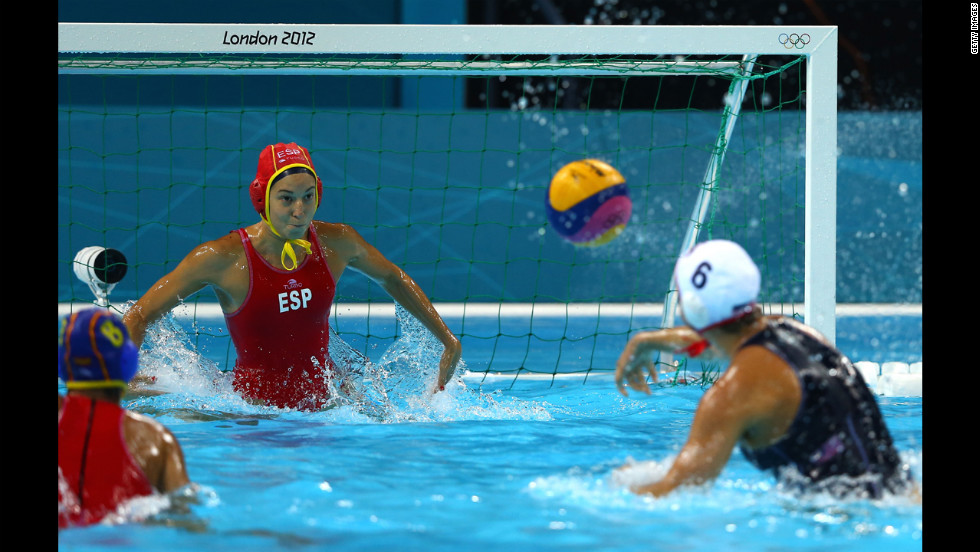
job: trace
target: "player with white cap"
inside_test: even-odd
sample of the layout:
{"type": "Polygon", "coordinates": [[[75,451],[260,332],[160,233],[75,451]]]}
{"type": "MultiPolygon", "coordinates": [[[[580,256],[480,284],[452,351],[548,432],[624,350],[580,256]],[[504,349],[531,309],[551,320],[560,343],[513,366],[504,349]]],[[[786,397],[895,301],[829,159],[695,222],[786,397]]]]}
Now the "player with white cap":
{"type": "Polygon", "coordinates": [[[659,351],[729,360],[723,375],[706,391],[697,408],[688,439],[665,477],[653,483],[631,486],[632,492],[662,496],[683,485],[698,485],[710,482],[720,474],[736,445],[757,468],[772,471],[783,485],[795,484],[802,490],[821,490],[837,496],[881,497],[884,493],[917,493],[917,487],[899,457],[872,392],[850,361],[815,330],[789,317],[763,315],[758,300],[761,284],[760,272],[748,253],[738,244],[725,240],[712,240],[699,244],[680,256],[675,266],[674,281],[685,326],[638,333],[631,338],[618,360],[615,381],[620,393],[628,395],[625,386],[650,394],[645,371],[657,378],[650,355],[659,351]]]}

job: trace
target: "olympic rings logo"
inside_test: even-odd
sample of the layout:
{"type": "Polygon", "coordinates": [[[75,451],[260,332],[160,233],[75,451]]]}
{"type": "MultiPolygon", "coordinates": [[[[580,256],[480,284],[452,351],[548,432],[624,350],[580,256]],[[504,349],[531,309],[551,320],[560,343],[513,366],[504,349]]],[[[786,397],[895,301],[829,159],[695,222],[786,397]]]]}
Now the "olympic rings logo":
{"type": "Polygon", "coordinates": [[[805,33],[803,34],[795,34],[797,33],[789,34],[783,33],[779,35],[778,41],[788,49],[796,48],[801,49],[811,41],[810,35],[805,33]]]}

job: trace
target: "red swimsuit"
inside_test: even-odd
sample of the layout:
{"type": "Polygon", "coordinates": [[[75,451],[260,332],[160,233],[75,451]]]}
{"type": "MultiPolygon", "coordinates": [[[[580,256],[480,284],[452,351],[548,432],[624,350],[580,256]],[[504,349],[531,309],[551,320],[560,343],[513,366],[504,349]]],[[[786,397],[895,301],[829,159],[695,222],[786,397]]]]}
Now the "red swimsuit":
{"type": "Polygon", "coordinates": [[[289,271],[273,267],[255,251],[244,228],[238,230],[248,261],[250,284],[248,294],[242,304],[235,312],[225,315],[226,323],[237,352],[237,361],[234,369],[233,388],[245,398],[259,399],[272,406],[305,410],[320,410],[330,396],[326,378],[332,374],[332,366],[328,352],[329,338],[329,315],[335,292],[335,283],[320,248],[315,229],[311,223],[309,234],[313,250],[295,270],[289,271]]]}
{"type": "Polygon", "coordinates": [[[59,528],[97,523],[123,503],[131,498],[153,494],[154,490],[142,469],[133,458],[124,439],[123,424],[125,410],[117,404],[69,395],[64,398],[64,403],[59,417],[58,436],[59,496],[59,528]]]}

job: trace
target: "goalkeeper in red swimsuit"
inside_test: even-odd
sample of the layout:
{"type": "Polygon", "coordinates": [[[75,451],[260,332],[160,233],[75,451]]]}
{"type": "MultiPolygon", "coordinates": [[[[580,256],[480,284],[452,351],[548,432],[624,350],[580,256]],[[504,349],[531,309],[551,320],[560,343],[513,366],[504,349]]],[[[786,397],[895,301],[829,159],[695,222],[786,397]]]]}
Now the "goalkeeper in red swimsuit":
{"type": "Polygon", "coordinates": [[[337,282],[348,266],[372,279],[441,341],[444,347],[437,381],[432,382],[433,392],[438,392],[450,380],[461,357],[461,345],[416,283],[347,225],[312,220],[322,198],[323,188],[307,149],[294,143],[278,143],[265,147],[260,154],[257,174],[249,189],[250,199],[262,220],[193,249],[174,270],[155,283],[125,315],[124,320],[137,346],[142,343],[147,327],[186,298],[205,287],[212,286],[223,312],[237,353],[232,385],[243,397],[277,407],[312,411],[322,409],[330,399],[327,381],[333,370],[329,354],[329,315],[337,282]]]}
{"type": "Polygon", "coordinates": [[[66,396],[59,393],[58,456],[59,484],[59,529],[98,523],[128,500],[156,492],[168,493],[189,484],[182,449],[173,434],[159,423],[145,416],[128,411],[120,406],[120,401],[129,381],[137,371],[137,350],[121,320],[106,309],[91,308],[70,314],[62,319],[59,334],[58,371],[67,388],[66,396]]]}

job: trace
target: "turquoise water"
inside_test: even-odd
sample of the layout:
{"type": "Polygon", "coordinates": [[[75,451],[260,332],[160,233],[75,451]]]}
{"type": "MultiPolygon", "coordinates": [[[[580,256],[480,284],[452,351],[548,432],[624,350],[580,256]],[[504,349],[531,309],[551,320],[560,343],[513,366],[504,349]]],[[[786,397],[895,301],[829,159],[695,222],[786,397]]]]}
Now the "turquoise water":
{"type": "MultiPolygon", "coordinates": [[[[918,550],[922,548],[922,507],[900,498],[843,501],[823,496],[797,496],[779,488],[771,477],[754,469],[736,450],[722,475],[709,487],[683,490],[662,499],[639,497],[622,488],[625,480],[659,477],[683,444],[703,388],[697,385],[659,386],[652,396],[619,396],[608,372],[550,378],[462,377],[434,398],[423,393],[422,385],[433,373],[436,347],[409,331],[372,360],[364,401],[310,414],[249,405],[230,392],[229,378],[178,336],[150,335],[155,349],[170,355],[147,355],[142,369],[159,375],[171,393],[126,398],[126,406],[166,423],[180,440],[197,492],[130,505],[129,523],[60,531],[59,549],[80,551],[267,550],[678,550],[918,550]],[[634,466],[620,475],[613,471],[627,462],[634,466]]],[[[921,485],[922,399],[878,397],[899,450],[921,485]]]]}

